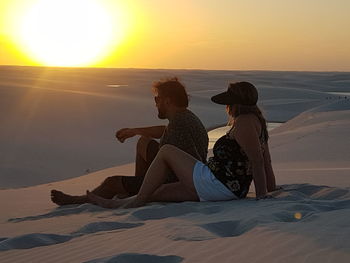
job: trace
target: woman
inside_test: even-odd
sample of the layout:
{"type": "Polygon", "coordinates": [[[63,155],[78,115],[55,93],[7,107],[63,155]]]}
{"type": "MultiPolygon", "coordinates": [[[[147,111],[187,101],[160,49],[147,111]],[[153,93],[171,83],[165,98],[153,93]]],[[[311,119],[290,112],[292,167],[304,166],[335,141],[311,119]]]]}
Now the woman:
{"type": "Polygon", "coordinates": [[[228,90],[211,98],[214,103],[226,105],[226,110],[231,119],[232,128],[214,144],[213,155],[206,164],[197,160],[190,155],[171,145],[163,145],[147,172],[139,193],[135,196],[125,199],[104,199],[89,192],[86,193],[91,202],[107,208],[115,208],[122,207],[126,208],[142,206],[149,202],[163,201],[168,202],[195,201],[219,201],[246,198],[252,180],[254,180],[256,195],[256,199],[262,199],[267,197],[267,193],[276,189],[274,173],[272,169],[268,144],[268,136],[266,121],[257,105],[258,93],[254,85],[248,82],[237,82],[229,85],[228,90]],[[179,181],[175,183],[165,184],[167,174],[172,172],[177,176],[179,181]]]}

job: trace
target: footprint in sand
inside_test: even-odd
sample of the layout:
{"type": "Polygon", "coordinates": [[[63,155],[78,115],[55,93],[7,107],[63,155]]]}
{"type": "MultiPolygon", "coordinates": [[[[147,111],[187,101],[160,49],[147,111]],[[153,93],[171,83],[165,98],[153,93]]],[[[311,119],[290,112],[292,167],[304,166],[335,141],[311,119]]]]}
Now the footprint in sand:
{"type": "Polygon", "coordinates": [[[151,262],[154,263],[179,263],[183,261],[183,258],[178,256],[173,255],[165,256],[161,256],[145,254],[129,253],[123,253],[125,254],[121,254],[114,256],[106,258],[95,259],[90,261],[84,262],[87,263],[136,263],[134,262],[141,263],[147,263],[151,262]]]}
{"type": "Polygon", "coordinates": [[[144,225],[143,223],[130,223],[112,222],[96,222],[85,225],[77,231],[72,234],[89,234],[104,231],[109,231],[121,229],[128,229],[133,228],[144,225]]]}
{"type": "Polygon", "coordinates": [[[214,239],[218,236],[214,234],[199,226],[182,224],[177,224],[175,225],[168,225],[166,228],[167,234],[167,238],[174,241],[178,241],[182,240],[187,241],[200,241],[214,239]]]}
{"type": "Polygon", "coordinates": [[[0,238],[0,251],[3,251],[15,249],[28,249],[36,247],[45,246],[66,242],[74,238],[83,236],[83,235],[95,233],[103,231],[108,231],[129,229],[141,226],[144,224],[142,223],[132,223],[110,222],[95,222],[86,225],[74,232],[68,235],[47,234],[43,234],[35,233],[23,235],[11,238],[0,238]]]}
{"type": "Polygon", "coordinates": [[[196,210],[192,207],[188,206],[172,205],[165,205],[165,206],[158,208],[149,208],[139,209],[133,212],[131,215],[136,218],[142,220],[151,220],[162,219],[170,217],[176,217],[184,215],[195,212],[196,210]]]}
{"type": "Polygon", "coordinates": [[[226,221],[216,222],[200,225],[200,227],[201,227],[216,235],[216,236],[223,237],[230,237],[239,236],[245,233],[254,228],[257,224],[258,223],[252,220],[250,220],[246,222],[240,221],[226,221]]]}
{"type": "Polygon", "coordinates": [[[70,235],[43,234],[35,233],[32,234],[28,234],[19,236],[18,237],[8,238],[4,240],[0,241],[0,251],[3,251],[15,249],[28,249],[41,246],[46,246],[61,243],[66,242],[72,239],[74,237],[70,235]]]}
{"type": "Polygon", "coordinates": [[[169,204],[165,205],[161,207],[155,207],[149,208],[139,209],[130,214],[140,220],[154,220],[167,218],[172,217],[177,217],[185,215],[192,213],[205,214],[205,215],[214,214],[220,212],[223,208],[217,205],[204,206],[198,203],[194,206],[192,202],[187,202],[189,203],[169,204]]]}
{"type": "Polygon", "coordinates": [[[46,218],[50,218],[62,216],[79,214],[83,213],[92,212],[105,211],[105,208],[104,208],[89,204],[83,204],[78,206],[76,205],[69,205],[61,207],[59,207],[52,211],[48,213],[40,215],[23,217],[21,218],[14,218],[8,219],[8,222],[14,222],[31,221],[38,220],[46,218]]]}

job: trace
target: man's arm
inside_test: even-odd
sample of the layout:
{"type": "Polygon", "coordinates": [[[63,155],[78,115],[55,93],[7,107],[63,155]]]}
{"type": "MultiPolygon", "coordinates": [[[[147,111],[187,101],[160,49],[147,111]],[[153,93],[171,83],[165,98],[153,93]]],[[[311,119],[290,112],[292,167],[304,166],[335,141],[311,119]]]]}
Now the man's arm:
{"type": "Polygon", "coordinates": [[[116,137],[119,141],[123,143],[126,139],[133,137],[137,135],[153,138],[158,139],[162,136],[166,127],[167,126],[153,126],[149,127],[129,128],[124,128],[117,131],[116,133],[116,137]]]}

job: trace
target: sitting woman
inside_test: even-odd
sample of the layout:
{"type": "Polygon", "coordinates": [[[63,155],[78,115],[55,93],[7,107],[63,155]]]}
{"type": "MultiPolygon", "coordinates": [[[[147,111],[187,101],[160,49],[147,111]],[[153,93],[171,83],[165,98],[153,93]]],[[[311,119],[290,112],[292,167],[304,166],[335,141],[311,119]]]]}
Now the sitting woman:
{"type": "Polygon", "coordinates": [[[226,110],[231,119],[232,128],[214,144],[213,157],[209,158],[207,164],[202,163],[183,151],[171,145],[163,145],[147,172],[139,193],[135,196],[124,199],[104,199],[89,192],[86,193],[91,202],[107,208],[116,208],[121,207],[128,208],[142,206],[149,202],[214,201],[231,200],[245,198],[249,190],[250,185],[253,179],[255,185],[256,199],[262,199],[267,197],[267,193],[276,189],[275,179],[271,163],[268,142],[268,135],[266,121],[257,105],[258,95],[257,89],[250,82],[237,82],[229,85],[228,90],[210,98],[214,103],[226,105],[226,110]],[[179,181],[175,183],[165,184],[167,176],[171,171],[178,177],[179,181]]]}

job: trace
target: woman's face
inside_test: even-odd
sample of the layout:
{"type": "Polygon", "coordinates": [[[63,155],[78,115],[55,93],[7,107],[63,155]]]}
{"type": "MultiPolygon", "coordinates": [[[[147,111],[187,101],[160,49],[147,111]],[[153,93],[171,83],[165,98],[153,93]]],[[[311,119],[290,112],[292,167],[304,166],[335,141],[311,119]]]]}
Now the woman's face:
{"type": "Polygon", "coordinates": [[[233,113],[234,105],[226,105],[226,111],[228,115],[233,116],[233,113]]]}
{"type": "Polygon", "coordinates": [[[226,105],[226,112],[229,116],[230,114],[230,105],[226,105]]]}

